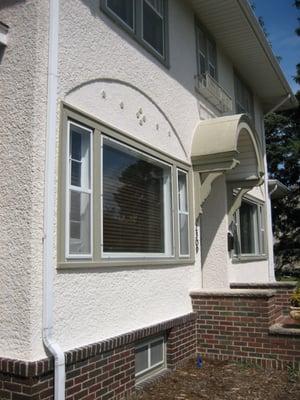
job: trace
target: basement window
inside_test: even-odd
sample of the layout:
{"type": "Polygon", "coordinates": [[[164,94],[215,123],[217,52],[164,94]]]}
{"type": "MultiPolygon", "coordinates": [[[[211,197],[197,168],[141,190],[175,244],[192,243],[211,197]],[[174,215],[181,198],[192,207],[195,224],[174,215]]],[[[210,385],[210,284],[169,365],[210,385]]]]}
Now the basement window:
{"type": "Polygon", "coordinates": [[[165,358],[166,348],[165,341],[164,337],[158,337],[148,341],[146,341],[137,345],[135,351],[135,375],[138,380],[143,380],[153,374],[166,367],[166,356],[165,358]]]}

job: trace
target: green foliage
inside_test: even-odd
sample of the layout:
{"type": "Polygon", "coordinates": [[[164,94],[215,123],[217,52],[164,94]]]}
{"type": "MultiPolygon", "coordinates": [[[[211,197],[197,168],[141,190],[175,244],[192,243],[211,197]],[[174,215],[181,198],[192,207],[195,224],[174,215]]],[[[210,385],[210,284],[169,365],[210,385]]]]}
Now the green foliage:
{"type": "MultiPolygon", "coordinates": [[[[296,264],[300,259],[300,229],[299,225],[300,217],[300,188],[299,184],[300,166],[300,108],[299,105],[297,109],[284,111],[267,115],[265,119],[267,152],[269,173],[270,178],[277,179],[290,188],[290,193],[282,199],[272,200],[273,231],[276,239],[274,250],[276,258],[276,265],[279,270],[284,266],[296,264]]],[[[300,103],[300,92],[297,96],[300,103]]]]}
{"type": "Polygon", "coordinates": [[[298,285],[295,292],[291,295],[290,300],[291,305],[294,307],[300,307],[300,286],[298,283],[298,285]]]}
{"type": "MultiPolygon", "coordinates": [[[[277,200],[272,200],[273,231],[276,240],[274,247],[277,271],[282,269],[283,266],[292,266],[300,262],[300,229],[299,225],[300,217],[300,142],[300,105],[296,109],[278,112],[267,115],[265,119],[268,171],[270,178],[277,179],[290,188],[290,192],[285,198],[277,200]]],[[[295,81],[300,84],[300,62],[296,67],[296,72],[295,81]]],[[[297,9],[300,9],[300,0],[295,0],[294,4],[297,9]]],[[[299,104],[300,102],[300,91],[296,95],[299,104]]],[[[295,31],[300,37],[300,27],[295,31]]]]}

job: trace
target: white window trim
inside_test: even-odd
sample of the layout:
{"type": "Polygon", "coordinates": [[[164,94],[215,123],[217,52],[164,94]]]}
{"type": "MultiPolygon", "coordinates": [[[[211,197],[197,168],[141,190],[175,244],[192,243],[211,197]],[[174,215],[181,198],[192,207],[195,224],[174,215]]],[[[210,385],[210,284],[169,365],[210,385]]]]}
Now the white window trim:
{"type": "Polygon", "coordinates": [[[148,378],[151,372],[155,370],[159,367],[162,369],[166,367],[166,341],[164,336],[160,336],[143,342],[135,346],[136,351],[137,350],[147,346],[148,358],[148,367],[145,369],[135,374],[135,377],[139,379],[144,379],[148,378]],[[158,342],[158,341],[162,341],[163,349],[163,357],[162,361],[157,363],[153,365],[151,365],[151,344],[158,342]]]}
{"type": "Polygon", "coordinates": [[[66,205],[65,222],[66,226],[65,233],[65,255],[66,259],[88,259],[92,258],[93,250],[93,166],[93,142],[92,137],[93,133],[93,129],[87,127],[82,124],[75,122],[71,120],[68,120],[67,124],[67,146],[66,169],[66,175],[67,179],[66,190],[66,205]],[[76,191],[81,193],[85,193],[90,195],[90,246],[91,252],[83,254],[76,254],[70,253],[70,190],[76,191]],[[85,131],[89,132],[90,148],[90,189],[83,190],[77,187],[70,184],[71,180],[70,155],[70,126],[72,125],[76,126],[85,131]]]}
{"type": "MultiPolygon", "coordinates": [[[[262,258],[266,257],[266,251],[263,252],[263,248],[265,250],[266,247],[265,242],[266,238],[265,236],[266,232],[265,228],[264,209],[264,203],[263,203],[252,198],[251,199],[247,198],[243,198],[242,202],[247,203],[251,205],[256,207],[256,216],[254,224],[254,230],[255,232],[254,237],[254,241],[255,253],[243,253],[241,252],[237,254],[233,251],[233,257],[232,255],[233,260],[251,259],[262,258]]],[[[236,212],[236,220],[237,236],[239,243],[240,251],[241,249],[241,241],[240,218],[240,208],[236,212]]]]}
{"type": "Polygon", "coordinates": [[[178,203],[178,231],[179,257],[181,258],[190,257],[190,222],[189,201],[189,182],[188,175],[187,171],[184,170],[179,168],[176,168],[176,189],[177,197],[179,194],[178,175],[179,171],[184,174],[185,174],[186,178],[186,182],[187,200],[187,211],[180,210],[179,205],[178,203]],[[181,254],[180,251],[180,242],[181,238],[180,233],[180,215],[187,215],[188,227],[188,248],[189,250],[187,254],[181,254]]]}
{"type": "MultiPolygon", "coordinates": [[[[168,202],[164,202],[164,227],[167,221],[171,226],[171,238],[168,238],[168,233],[166,229],[164,230],[165,234],[164,241],[165,239],[165,244],[170,242],[170,253],[165,252],[163,253],[149,253],[135,252],[137,253],[129,252],[104,252],[104,246],[103,223],[101,222],[101,234],[100,252],[101,258],[106,259],[117,259],[136,258],[140,259],[159,258],[175,258],[174,239],[174,200],[172,194],[173,170],[172,165],[135,148],[110,137],[105,134],[101,133],[101,177],[100,198],[101,196],[100,205],[100,209],[101,221],[103,220],[103,140],[105,139],[113,142],[132,151],[150,159],[160,164],[166,165],[170,170],[170,197],[171,211],[169,212],[165,212],[168,210],[167,203],[168,202]],[[168,215],[169,213],[172,215],[169,219],[168,215]]],[[[164,197],[167,190],[164,184],[164,197]]]]}

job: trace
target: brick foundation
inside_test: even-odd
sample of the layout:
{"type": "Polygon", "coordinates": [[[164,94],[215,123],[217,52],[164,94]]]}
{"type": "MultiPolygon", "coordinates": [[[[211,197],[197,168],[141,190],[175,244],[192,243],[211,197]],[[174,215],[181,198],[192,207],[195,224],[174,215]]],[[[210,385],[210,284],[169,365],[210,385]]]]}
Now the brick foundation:
{"type": "MultiPolygon", "coordinates": [[[[135,343],[152,336],[165,334],[167,339],[167,366],[172,369],[178,364],[196,353],[195,313],[191,313],[185,316],[168,321],[87,346],[70,351],[65,353],[66,371],[66,400],[92,400],[96,399],[103,400],[120,400],[126,398],[135,390],[135,343]]],[[[0,399],[19,400],[53,400],[53,360],[49,358],[34,362],[28,362],[1,358],[0,363],[0,399]]]]}
{"type": "Polygon", "coordinates": [[[224,292],[197,292],[191,293],[193,308],[197,315],[197,349],[199,353],[214,359],[228,359],[251,362],[262,366],[280,369],[285,368],[290,365],[300,370],[300,331],[291,335],[280,334],[270,328],[277,322],[280,312],[275,291],[267,290],[240,290],[236,289],[224,292]]]}
{"type": "Polygon", "coordinates": [[[230,287],[233,289],[257,289],[262,290],[268,289],[275,290],[275,301],[281,312],[284,316],[289,314],[290,301],[290,297],[293,292],[296,288],[297,282],[284,282],[262,283],[231,283],[230,287]]]}

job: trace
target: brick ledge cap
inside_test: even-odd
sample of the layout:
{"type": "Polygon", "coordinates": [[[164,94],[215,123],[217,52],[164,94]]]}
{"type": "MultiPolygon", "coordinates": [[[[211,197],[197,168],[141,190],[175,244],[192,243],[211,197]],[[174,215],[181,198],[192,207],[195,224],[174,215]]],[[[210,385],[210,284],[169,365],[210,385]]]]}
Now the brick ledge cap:
{"type": "Polygon", "coordinates": [[[272,335],[276,335],[293,336],[299,338],[300,338],[300,329],[298,328],[290,328],[284,327],[284,325],[280,323],[276,323],[269,328],[269,333],[272,335]]]}
{"type": "Polygon", "coordinates": [[[242,283],[234,282],[230,283],[230,287],[235,289],[236,288],[254,288],[265,289],[294,288],[297,286],[297,281],[293,281],[283,282],[279,281],[281,282],[256,282],[258,283],[252,282],[240,282],[242,283]]]}
{"type": "Polygon", "coordinates": [[[276,291],[274,290],[267,289],[263,290],[253,289],[231,289],[233,290],[227,289],[229,290],[211,290],[195,291],[191,291],[190,294],[191,297],[195,296],[204,297],[209,297],[207,296],[214,297],[248,297],[252,298],[263,297],[272,297],[276,295],[276,291]]]}

